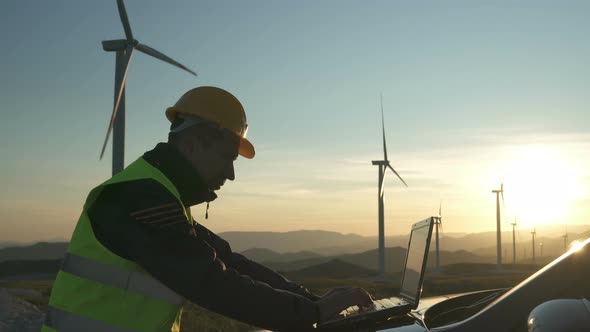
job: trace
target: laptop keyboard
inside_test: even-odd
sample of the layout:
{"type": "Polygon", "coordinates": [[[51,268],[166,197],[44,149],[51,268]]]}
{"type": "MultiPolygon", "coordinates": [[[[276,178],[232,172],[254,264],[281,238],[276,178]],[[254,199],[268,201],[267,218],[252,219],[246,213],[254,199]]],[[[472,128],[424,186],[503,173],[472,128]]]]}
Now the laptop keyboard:
{"type": "Polygon", "coordinates": [[[371,312],[393,307],[405,305],[409,305],[409,303],[403,299],[393,297],[395,298],[386,298],[374,301],[373,300],[373,305],[364,307],[352,306],[342,311],[340,314],[345,317],[352,316],[368,312],[371,312]]]}

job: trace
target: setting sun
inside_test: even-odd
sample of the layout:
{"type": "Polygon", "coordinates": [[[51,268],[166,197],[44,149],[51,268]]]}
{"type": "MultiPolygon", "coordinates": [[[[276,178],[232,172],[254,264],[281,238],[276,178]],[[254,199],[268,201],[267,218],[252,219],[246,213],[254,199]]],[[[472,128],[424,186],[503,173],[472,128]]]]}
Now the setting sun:
{"type": "Polygon", "coordinates": [[[538,145],[519,147],[513,153],[513,159],[506,167],[504,180],[507,218],[517,218],[521,226],[536,226],[551,223],[565,223],[571,217],[568,213],[568,204],[577,197],[580,190],[579,185],[577,171],[574,165],[569,163],[564,152],[554,146],[538,145]]]}

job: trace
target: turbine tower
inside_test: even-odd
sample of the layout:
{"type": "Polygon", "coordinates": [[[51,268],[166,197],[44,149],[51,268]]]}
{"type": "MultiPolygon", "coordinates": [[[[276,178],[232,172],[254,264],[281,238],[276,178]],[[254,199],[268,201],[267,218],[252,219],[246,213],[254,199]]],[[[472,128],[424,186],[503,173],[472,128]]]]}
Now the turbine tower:
{"type": "Polygon", "coordinates": [[[491,192],[496,194],[496,198],[497,230],[497,266],[498,270],[502,270],[502,258],[501,237],[501,223],[500,218],[501,220],[500,211],[500,193],[502,197],[502,202],[504,205],[503,185],[503,181],[501,184],[501,188],[498,190],[491,190],[493,191],[491,192]]]}
{"type": "Polygon", "coordinates": [[[438,216],[434,217],[434,221],[436,228],[436,271],[440,273],[440,265],[439,246],[439,226],[441,230],[442,233],[442,216],[441,212],[442,202],[440,202],[439,205],[439,209],[438,216]]]}
{"type": "Polygon", "coordinates": [[[515,238],[515,228],[517,224],[516,217],[514,223],[511,223],[512,227],[513,243],[513,265],[515,268],[516,264],[516,255],[515,238]]]}
{"type": "Polygon", "coordinates": [[[121,171],[124,167],[125,114],[125,87],[128,69],[132,53],[136,50],[166,62],[197,76],[196,73],[171,58],[156,50],[144,44],[139,43],[133,36],[123,0],[117,0],[117,4],[120,18],[125,32],[126,39],[110,40],[102,41],[103,50],[110,52],[116,52],[115,89],[114,96],[114,106],[108,128],[99,159],[102,159],[112,129],[113,131],[112,174],[114,175],[121,171]]]}
{"type": "Polygon", "coordinates": [[[567,232],[566,232],[562,237],[564,240],[564,251],[567,251],[568,234],[567,232]]]}
{"type": "Polygon", "coordinates": [[[533,237],[533,264],[535,264],[535,235],[537,235],[537,231],[538,230],[534,229],[533,230],[531,233],[531,234],[533,237]]]}
{"type": "Polygon", "coordinates": [[[384,182],[386,169],[389,168],[401,181],[407,187],[406,183],[390,164],[390,163],[387,157],[386,141],[385,136],[383,107],[382,94],[381,96],[381,104],[382,126],[383,143],[384,159],[382,160],[372,161],[372,164],[379,166],[378,175],[378,228],[379,232],[378,239],[379,250],[378,259],[378,277],[383,278],[385,269],[385,261],[384,257],[385,253],[384,236],[384,203],[383,199],[384,193],[384,182]]]}

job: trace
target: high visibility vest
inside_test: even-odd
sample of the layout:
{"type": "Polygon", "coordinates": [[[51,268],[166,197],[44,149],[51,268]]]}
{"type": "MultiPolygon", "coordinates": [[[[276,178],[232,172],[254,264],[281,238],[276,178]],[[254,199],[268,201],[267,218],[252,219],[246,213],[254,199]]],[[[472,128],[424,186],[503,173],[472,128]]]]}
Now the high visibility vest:
{"type": "Polygon", "coordinates": [[[87,212],[106,185],[141,179],[155,179],[176,197],[183,208],[188,222],[191,220],[190,209],[183,206],[178,191],[166,176],[143,159],[139,158],[121,172],[92,190],[89,194],[75,229],[61,268],[57,275],[50,298],[47,316],[41,332],[58,331],[67,332],[72,331],[103,332],[160,331],[180,331],[180,320],[184,299],[152,276],[136,263],[118,256],[102,245],[95,237],[87,212]]]}

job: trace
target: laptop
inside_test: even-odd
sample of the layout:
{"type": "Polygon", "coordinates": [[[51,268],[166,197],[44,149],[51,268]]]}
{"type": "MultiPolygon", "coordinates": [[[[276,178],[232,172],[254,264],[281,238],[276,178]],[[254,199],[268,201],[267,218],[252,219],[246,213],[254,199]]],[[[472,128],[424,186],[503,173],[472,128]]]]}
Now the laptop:
{"type": "Polygon", "coordinates": [[[384,320],[396,316],[404,315],[417,308],[419,303],[427,260],[434,221],[433,216],[412,225],[406,258],[402,276],[400,291],[397,297],[386,298],[374,301],[372,306],[361,308],[354,306],[348,308],[340,313],[339,317],[329,321],[321,323],[317,327],[322,329],[346,326],[352,324],[356,324],[365,320],[375,321],[384,320]]]}

